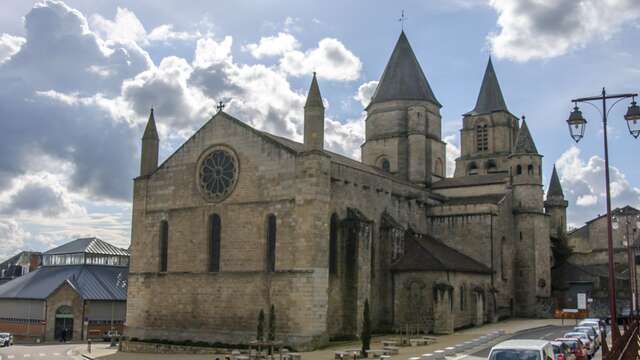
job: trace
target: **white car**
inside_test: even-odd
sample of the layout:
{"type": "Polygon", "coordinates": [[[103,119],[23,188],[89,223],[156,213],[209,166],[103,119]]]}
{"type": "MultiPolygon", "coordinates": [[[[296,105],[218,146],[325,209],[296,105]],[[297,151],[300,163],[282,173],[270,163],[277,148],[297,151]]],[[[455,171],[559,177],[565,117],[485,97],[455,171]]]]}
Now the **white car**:
{"type": "Polygon", "coordinates": [[[9,333],[0,333],[0,347],[7,347],[13,345],[13,336],[9,333]]]}
{"type": "Polygon", "coordinates": [[[489,355],[488,360],[554,360],[555,358],[552,344],[548,341],[544,340],[529,340],[524,339],[520,340],[508,340],[500,343],[492,347],[489,355]]]}
{"type": "Polygon", "coordinates": [[[601,328],[601,322],[597,319],[584,319],[577,325],[580,326],[590,326],[594,328],[600,338],[602,338],[603,334],[603,329],[606,329],[603,325],[601,328]]]}
{"type": "Polygon", "coordinates": [[[585,332],[594,341],[597,348],[599,348],[600,344],[601,344],[601,340],[596,330],[590,326],[586,325],[582,326],[581,325],[574,327],[573,332],[585,332]]]}
{"type": "Polygon", "coordinates": [[[596,348],[595,344],[589,337],[586,332],[579,332],[575,331],[577,332],[569,332],[563,335],[564,338],[576,338],[580,339],[585,346],[587,348],[589,357],[594,356],[592,355],[596,352],[596,348]]]}

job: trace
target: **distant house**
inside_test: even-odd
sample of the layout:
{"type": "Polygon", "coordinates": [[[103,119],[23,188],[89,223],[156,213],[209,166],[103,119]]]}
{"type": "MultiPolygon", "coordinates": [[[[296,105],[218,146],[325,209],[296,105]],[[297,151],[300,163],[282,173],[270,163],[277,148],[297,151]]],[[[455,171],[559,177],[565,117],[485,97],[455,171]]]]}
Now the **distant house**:
{"type": "Polygon", "coordinates": [[[18,338],[40,339],[44,341],[59,339],[65,331],[69,340],[82,340],[88,337],[100,336],[104,332],[112,329],[121,332],[125,317],[128,277],[129,252],[96,238],[82,238],[67,243],[42,254],[42,266],[27,274],[0,285],[0,332],[11,332],[18,338]]]}
{"type": "Polygon", "coordinates": [[[11,280],[26,274],[36,269],[41,263],[41,252],[23,251],[1,263],[0,264],[0,285],[5,283],[11,280]]]}

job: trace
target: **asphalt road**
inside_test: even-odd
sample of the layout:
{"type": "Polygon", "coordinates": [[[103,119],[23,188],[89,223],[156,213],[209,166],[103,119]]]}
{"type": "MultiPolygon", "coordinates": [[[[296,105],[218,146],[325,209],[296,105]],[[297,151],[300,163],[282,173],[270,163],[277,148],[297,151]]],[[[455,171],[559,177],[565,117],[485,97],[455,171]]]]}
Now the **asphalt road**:
{"type": "Polygon", "coordinates": [[[77,348],[79,344],[58,344],[52,343],[50,344],[40,344],[26,345],[18,344],[8,347],[0,348],[0,360],[25,360],[23,359],[33,360],[37,359],[41,360],[50,359],[54,360],[73,359],[83,359],[71,349],[77,348]]]}
{"type": "MultiPolygon", "coordinates": [[[[567,332],[568,332],[574,327],[573,326],[547,326],[539,328],[530,329],[521,331],[508,338],[509,339],[530,339],[549,340],[553,340],[560,337],[567,332]]],[[[482,349],[463,358],[465,360],[470,360],[487,359],[491,348],[491,346],[482,349]]],[[[601,352],[599,349],[594,356],[592,360],[601,360],[601,352]]]]}

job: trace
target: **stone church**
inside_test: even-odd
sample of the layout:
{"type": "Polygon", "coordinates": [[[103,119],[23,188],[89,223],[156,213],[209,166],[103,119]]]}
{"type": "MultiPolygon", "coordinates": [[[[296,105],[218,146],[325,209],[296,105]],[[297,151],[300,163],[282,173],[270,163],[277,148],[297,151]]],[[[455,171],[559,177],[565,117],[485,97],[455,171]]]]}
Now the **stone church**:
{"type": "Polygon", "coordinates": [[[401,33],[367,109],[366,132],[360,162],[324,149],[324,108],[319,86],[314,73],[304,109],[304,142],[300,143],[255,129],[221,110],[161,164],[157,165],[159,140],[152,111],[142,139],[141,174],[134,182],[131,257],[128,293],[126,335],[136,338],[203,341],[236,344],[255,339],[259,310],[275,306],[277,339],[302,350],[319,346],[332,339],[358,336],[365,302],[370,302],[372,325],[377,332],[416,326],[427,332],[442,333],[511,316],[536,317],[550,313],[551,229],[563,228],[567,204],[563,200],[544,201],[541,167],[542,158],[526,125],[507,109],[491,60],[487,65],[475,108],[462,116],[461,151],[453,177],[447,177],[445,143],[442,139],[440,105],[405,35],[401,33]]]}

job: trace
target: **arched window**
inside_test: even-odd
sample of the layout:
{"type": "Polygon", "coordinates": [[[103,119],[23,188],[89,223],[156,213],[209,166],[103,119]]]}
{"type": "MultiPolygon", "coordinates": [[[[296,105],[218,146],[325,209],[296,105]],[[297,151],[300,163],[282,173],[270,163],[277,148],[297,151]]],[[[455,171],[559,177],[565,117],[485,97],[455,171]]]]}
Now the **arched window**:
{"type": "Polygon", "coordinates": [[[534,169],[533,165],[529,164],[527,170],[528,168],[528,175],[534,175],[534,169]]]}
{"type": "Polygon", "coordinates": [[[487,151],[488,149],[488,128],[486,124],[478,124],[476,127],[476,139],[477,151],[481,152],[483,151],[487,151]]]}
{"type": "Polygon", "coordinates": [[[463,311],[464,309],[464,289],[461,285],[460,287],[460,310],[463,311]]]}
{"type": "Polygon", "coordinates": [[[209,218],[209,245],[210,243],[209,252],[209,272],[220,272],[220,255],[221,233],[221,217],[217,214],[212,214],[209,218]]]}
{"type": "Polygon", "coordinates": [[[273,214],[269,214],[267,217],[267,241],[266,258],[267,272],[275,272],[276,254],[276,236],[277,232],[276,225],[276,216],[273,214]]]}
{"type": "Polygon", "coordinates": [[[436,158],[434,167],[434,171],[435,175],[439,176],[444,177],[444,169],[442,159],[438,158],[436,158]]]}
{"type": "Polygon", "coordinates": [[[517,165],[516,169],[516,173],[517,175],[521,175],[522,173],[522,167],[521,165],[517,165]]]}
{"type": "Polygon", "coordinates": [[[468,175],[477,175],[478,173],[478,168],[475,162],[471,162],[468,167],[468,175]]]}
{"type": "Polygon", "coordinates": [[[330,241],[329,248],[329,274],[337,274],[337,264],[338,232],[338,215],[334,213],[330,219],[330,236],[329,243],[330,241]]]}
{"type": "Polygon", "coordinates": [[[495,160],[491,159],[487,161],[486,166],[487,172],[492,172],[497,171],[497,165],[495,160]]]}
{"type": "Polygon", "coordinates": [[[168,265],[168,244],[169,230],[168,221],[164,220],[160,224],[159,236],[160,256],[160,272],[166,272],[168,265]]]}
{"type": "Polygon", "coordinates": [[[390,163],[388,159],[384,158],[383,158],[381,162],[381,168],[386,172],[390,172],[390,163]]]}

